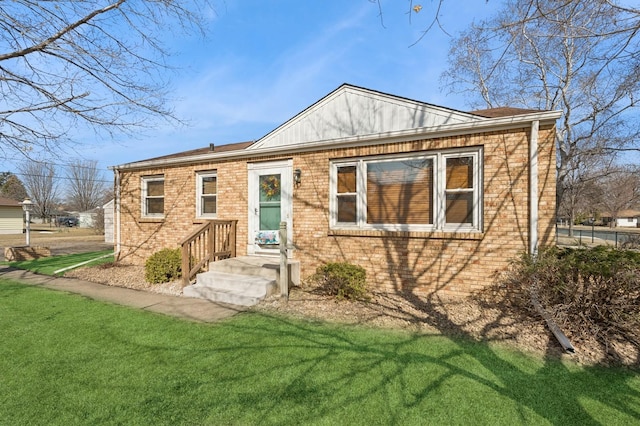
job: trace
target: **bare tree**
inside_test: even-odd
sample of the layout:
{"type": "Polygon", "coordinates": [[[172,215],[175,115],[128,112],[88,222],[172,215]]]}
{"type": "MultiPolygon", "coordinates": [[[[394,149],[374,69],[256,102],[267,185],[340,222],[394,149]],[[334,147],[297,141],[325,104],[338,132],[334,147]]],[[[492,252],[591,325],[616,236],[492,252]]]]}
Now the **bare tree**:
{"type": "Polygon", "coordinates": [[[493,18],[474,26],[454,40],[451,49],[449,68],[443,75],[443,80],[453,92],[472,94],[473,100],[486,107],[510,105],[543,110],[562,110],[564,114],[559,123],[557,137],[557,190],[559,205],[567,191],[575,193],[572,186],[586,180],[579,174],[591,171],[583,165],[594,163],[594,158],[601,162],[606,162],[629,150],[639,150],[640,126],[636,117],[637,100],[640,96],[639,12],[619,7],[615,2],[604,0],[508,0],[493,18]]]}
{"type": "Polygon", "coordinates": [[[0,172],[0,187],[1,187],[5,184],[7,180],[12,174],[13,173],[6,171],[8,172],[0,172]]]}
{"type": "Polygon", "coordinates": [[[70,207],[79,211],[86,211],[91,210],[103,204],[105,194],[106,182],[103,175],[99,169],[97,161],[93,160],[78,160],[68,166],[67,174],[68,186],[68,203],[70,207]]]}
{"type": "Polygon", "coordinates": [[[606,211],[612,218],[611,226],[614,226],[620,214],[623,210],[630,209],[640,201],[640,176],[632,169],[628,167],[620,167],[599,181],[603,196],[599,204],[605,213],[606,211]]]}
{"type": "Polygon", "coordinates": [[[573,237],[574,226],[575,222],[581,222],[587,218],[596,217],[598,212],[598,204],[602,197],[602,189],[598,182],[606,175],[610,167],[608,163],[604,164],[593,157],[587,157],[584,162],[575,165],[571,170],[567,177],[568,182],[564,194],[557,207],[559,217],[569,218],[568,222],[569,230],[569,235],[573,237]]]}
{"type": "MultiPolygon", "coordinates": [[[[406,5],[406,13],[409,23],[411,23],[413,14],[429,14],[429,18],[428,25],[422,30],[421,34],[418,38],[412,45],[419,43],[433,28],[437,28],[446,34],[448,34],[445,27],[440,20],[440,14],[445,0],[442,0],[427,2],[426,6],[423,6],[422,2],[416,2],[412,0],[409,0],[406,5]]],[[[380,23],[384,28],[384,14],[381,0],[369,0],[370,3],[374,3],[377,5],[379,13],[380,23]]]]}
{"type": "Polygon", "coordinates": [[[56,205],[56,200],[58,196],[59,182],[56,173],[56,169],[54,165],[46,162],[28,161],[21,164],[20,171],[25,187],[34,205],[34,215],[50,220],[54,213],[56,205]]]}
{"type": "Polygon", "coordinates": [[[155,118],[176,119],[167,104],[168,99],[166,71],[170,70],[167,60],[169,53],[163,46],[162,37],[170,30],[202,31],[203,21],[210,11],[207,0],[180,1],[174,0],[155,0],[141,1],[125,0],[45,1],[18,0],[0,3],[0,84],[3,98],[0,104],[0,153],[8,156],[17,152],[29,157],[42,151],[53,152],[61,144],[69,144],[68,131],[79,125],[87,125],[99,132],[130,132],[137,128],[151,126],[155,118]]]}

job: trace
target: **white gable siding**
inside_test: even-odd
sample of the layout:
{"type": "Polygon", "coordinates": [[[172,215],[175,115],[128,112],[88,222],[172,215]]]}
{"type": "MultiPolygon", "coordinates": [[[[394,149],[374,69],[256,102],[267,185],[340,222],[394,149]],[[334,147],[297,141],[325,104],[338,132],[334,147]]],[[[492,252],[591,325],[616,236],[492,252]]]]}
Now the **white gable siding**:
{"type": "Polygon", "coordinates": [[[16,207],[10,206],[0,206],[0,234],[19,234],[23,233],[23,211],[20,206],[16,207]]]}
{"type": "Polygon", "coordinates": [[[290,120],[261,139],[248,149],[284,146],[306,142],[332,140],[419,128],[432,127],[442,125],[464,123],[482,119],[469,114],[351,86],[344,85],[317,103],[290,120]]]}

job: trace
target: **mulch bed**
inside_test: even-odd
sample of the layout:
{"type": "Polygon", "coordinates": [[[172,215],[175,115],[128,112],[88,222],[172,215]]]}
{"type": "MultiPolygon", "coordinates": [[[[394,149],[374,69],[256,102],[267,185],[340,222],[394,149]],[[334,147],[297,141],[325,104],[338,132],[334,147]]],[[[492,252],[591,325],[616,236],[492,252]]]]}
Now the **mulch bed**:
{"type": "MultiPolygon", "coordinates": [[[[576,354],[566,354],[548,329],[543,319],[512,308],[504,301],[479,297],[453,297],[442,295],[417,296],[411,293],[401,294],[373,293],[370,301],[337,300],[312,287],[292,288],[288,301],[274,295],[252,309],[259,312],[275,312],[297,318],[392,329],[400,329],[418,333],[457,336],[477,341],[508,345],[522,351],[548,357],[570,360],[585,365],[612,365],[616,364],[640,366],[639,348],[631,344],[619,344],[615,347],[603,347],[597,340],[588,338],[572,341],[576,354]]],[[[65,276],[106,284],[162,293],[180,295],[182,289],[180,283],[149,284],[144,281],[144,270],[143,266],[119,265],[105,265],[69,271],[65,276]]]]}

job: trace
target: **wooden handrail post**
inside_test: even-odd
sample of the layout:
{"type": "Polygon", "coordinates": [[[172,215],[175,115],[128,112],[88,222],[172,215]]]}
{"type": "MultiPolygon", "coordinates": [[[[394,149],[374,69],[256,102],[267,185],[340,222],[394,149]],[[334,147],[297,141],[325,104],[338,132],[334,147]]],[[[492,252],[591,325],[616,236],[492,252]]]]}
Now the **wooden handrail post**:
{"type": "Polygon", "coordinates": [[[289,291],[288,286],[288,269],[287,262],[288,264],[287,253],[287,222],[280,222],[279,230],[279,234],[280,264],[280,283],[281,297],[285,297],[288,298],[289,291]]]}
{"type": "Polygon", "coordinates": [[[208,249],[207,258],[209,262],[214,261],[213,254],[216,250],[215,251],[216,232],[216,228],[213,222],[209,220],[208,225],[208,240],[207,242],[208,246],[207,251],[208,249]]]}
{"type": "Polygon", "coordinates": [[[188,285],[190,280],[190,256],[189,243],[187,243],[182,245],[181,257],[181,270],[182,286],[184,287],[188,285]]]}
{"type": "Polygon", "coordinates": [[[229,250],[231,251],[231,255],[230,256],[234,258],[236,257],[236,232],[237,224],[238,220],[232,220],[231,223],[230,228],[229,243],[229,250]]]}

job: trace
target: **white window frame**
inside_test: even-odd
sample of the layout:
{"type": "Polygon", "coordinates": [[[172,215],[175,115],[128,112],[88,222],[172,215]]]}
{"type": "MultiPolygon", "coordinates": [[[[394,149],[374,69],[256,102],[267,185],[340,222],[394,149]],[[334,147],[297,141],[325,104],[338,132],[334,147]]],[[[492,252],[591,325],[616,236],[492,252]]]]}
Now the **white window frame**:
{"type": "Polygon", "coordinates": [[[350,222],[338,222],[338,194],[337,189],[338,167],[356,167],[356,193],[343,193],[343,195],[356,195],[356,223],[361,222],[362,210],[362,204],[361,197],[359,195],[361,191],[362,185],[366,185],[366,182],[362,182],[361,178],[361,174],[359,171],[359,163],[356,161],[347,161],[345,162],[341,162],[332,167],[331,187],[333,192],[332,194],[331,201],[333,201],[334,207],[331,211],[335,213],[332,216],[333,223],[340,227],[347,228],[353,228],[353,224],[350,222]]]}
{"type": "Polygon", "coordinates": [[[464,232],[481,231],[481,225],[482,200],[480,187],[481,181],[480,177],[481,161],[480,149],[472,151],[460,151],[448,153],[448,152],[438,154],[439,158],[438,167],[439,182],[441,186],[438,187],[438,196],[442,198],[438,204],[441,210],[438,216],[440,220],[438,228],[447,231],[457,231],[464,232]],[[459,190],[446,190],[446,159],[451,158],[461,158],[464,157],[473,157],[473,179],[472,188],[459,190]],[[472,192],[473,211],[471,224],[461,223],[446,223],[446,197],[447,193],[457,193],[472,192]]]}
{"type": "Polygon", "coordinates": [[[196,218],[209,219],[213,219],[217,218],[218,204],[218,188],[217,171],[208,171],[204,172],[196,172],[196,218]],[[203,187],[203,179],[208,177],[216,177],[216,192],[215,197],[216,209],[216,213],[212,214],[206,214],[202,213],[202,199],[205,194],[202,193],[203,187]]]}
{"type": "Polygon", "coordinates": [[[161,181],[165,182],[165,178],[164,175],[157,175],[153,176],[145,176],[141,177],[141,216],[145,218],[164,218],[164,207],[163,209],[163,213],[147,213],[147,204],[146,202],[148,198],[160,198],[165,199],[164,190],[162,197],[156,196],[147,196],[148,188],[148,183],[155,181],[161,181]]]}
{"type": "Polygon", "coordinates": [[[435,231],[452,232],[482,232],[482,214],[483,210],[482,201],[482,146],[473,148],[455,149],[438,152],[377,156],[365,157],[356,159],[334,160],[330,161],[330,228],[336,230],[371,230],[431,232],[435,231]],[[366,197],[367,191],[366,172],[368,163],[376,162],[406,160],[420,160],[429,158],[433,163],[434,174],[433,179],[433,210],[432,224],[367,224],[367,202],[366,197]],[[473,211],[471,224],[459,223],[447,224],[445,214],[446,210],[446,158],[473,157],[473,187],[463,192],[473,192],[473,211]],[[356,165],[356,179],[357,191],[356,196],[357,214],[355,223],[337,222],[338,211],[337,194],[337,172],[339,167],[353,166],[356,165]]]}

